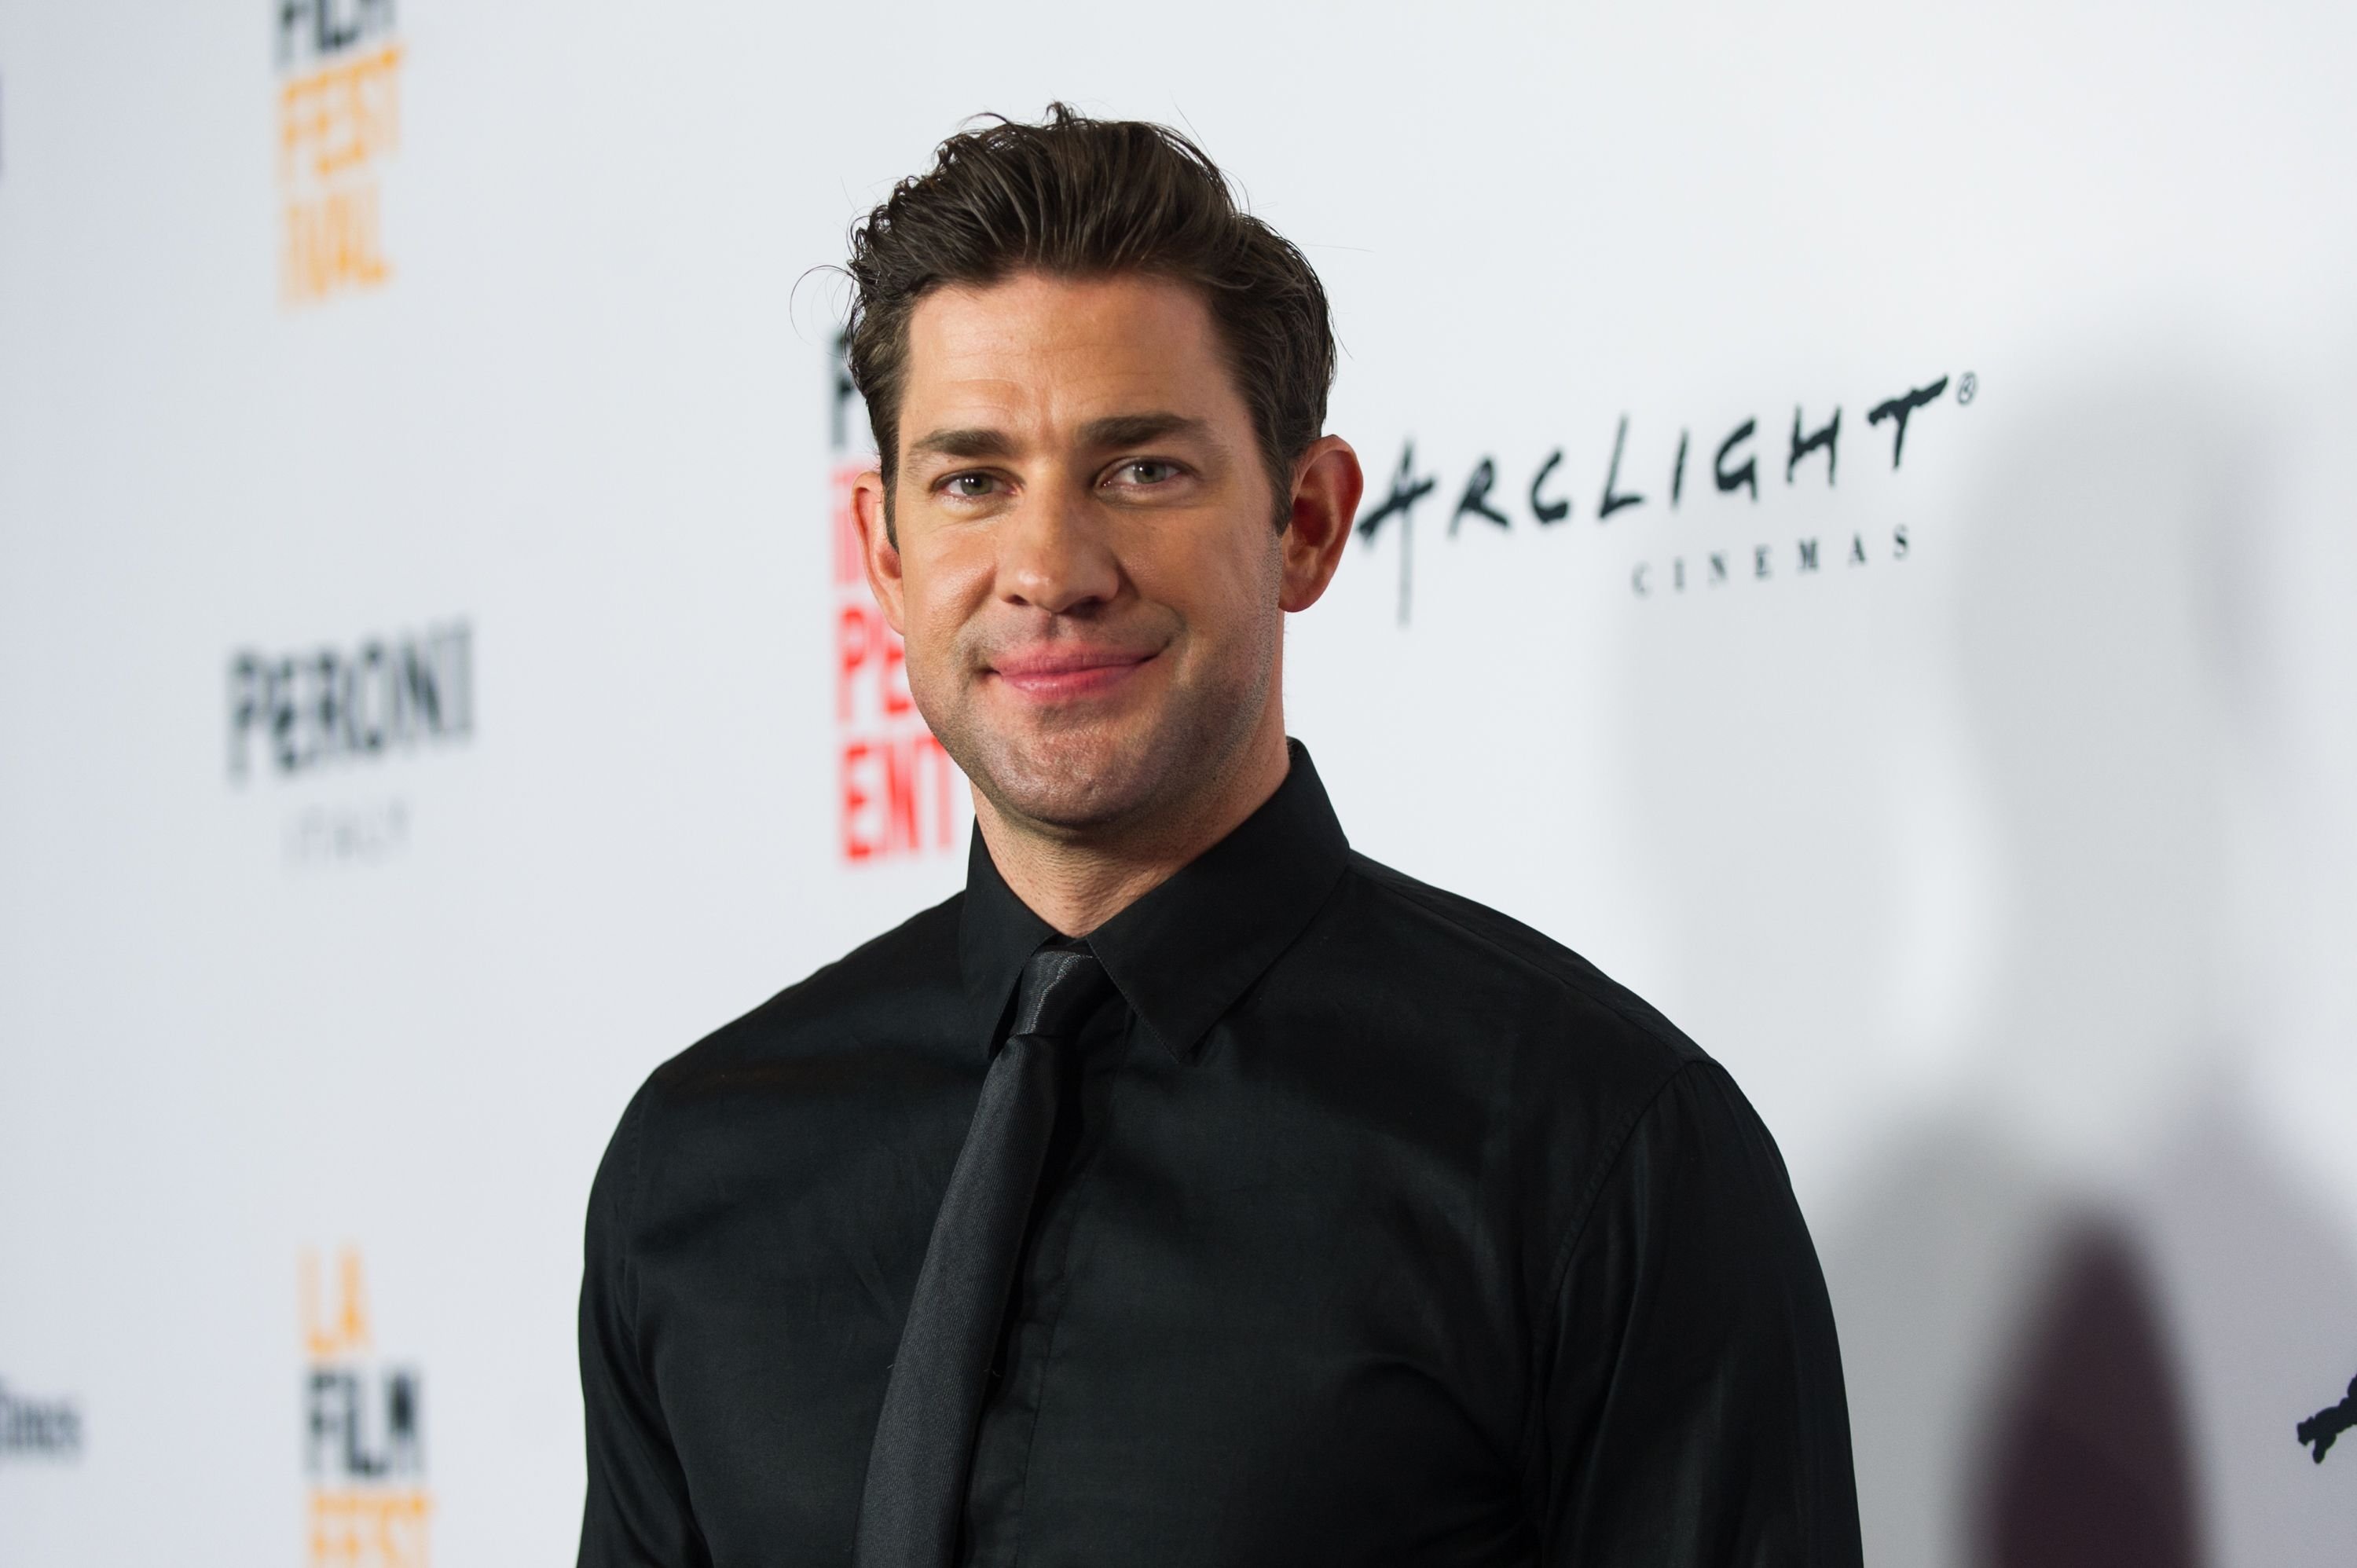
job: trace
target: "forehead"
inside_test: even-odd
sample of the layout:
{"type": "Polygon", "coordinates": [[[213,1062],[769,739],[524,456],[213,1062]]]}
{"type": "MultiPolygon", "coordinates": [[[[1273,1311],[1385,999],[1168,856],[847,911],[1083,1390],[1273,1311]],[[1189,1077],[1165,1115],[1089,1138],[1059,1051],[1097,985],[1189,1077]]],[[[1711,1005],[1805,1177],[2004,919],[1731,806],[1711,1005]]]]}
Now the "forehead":
{"type": "Polygon", "coordinates": [[[1228,369],[1211,315],[1195,287],[1144,274],[1074,279],[1026,272],[990,285],[939,287],[920,300],[910,317],[900,422],[904,440],[937,427],[981,424],[1057,427],[1115,413],[1156,410],[1221,423],[1250,418],[1228,369]]]}

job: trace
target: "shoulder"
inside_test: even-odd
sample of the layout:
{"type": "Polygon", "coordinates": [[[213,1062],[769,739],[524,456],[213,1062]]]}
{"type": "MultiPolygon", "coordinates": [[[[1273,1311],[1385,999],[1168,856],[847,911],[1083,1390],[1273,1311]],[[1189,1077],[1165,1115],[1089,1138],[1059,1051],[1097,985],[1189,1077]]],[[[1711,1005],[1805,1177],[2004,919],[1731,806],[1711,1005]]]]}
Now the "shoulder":
{"type": "Polygon", "coordinates": [[[1570,948],[1510,916],[1355,854],[1332,906],[1329,949],[1365,999],[1365,1015],[1449,1020],[1446,1050],[1416,1053],[1444,1058],[1432,1071],[1438,1081],[1481,1085],[1491,1115],[1487,1165],[1522,1216],[1533,1281],[1559,1278],[1564,1252],[1617,1170],[1638,1162],[1763,1178],[1768,1192],[1783,1179],[1772,1144],[1725,1069],[1655,1007],[1570,948]]]}
{"type": "Polygon", "coordinates": [[[1688,1063],[1706,1059],[1701,1048],[1652,1006],[1572,949],[1511,916],[1353,853],[1341,894],[1349,906],[1339,911],[1372,956],[1388,956],[1389,962],[1370,965],[1371,976],[1384,970],[1418,987],[1447,986],[1486,1013],[1501,1007],[1543,1026],[1552,1024],[1598,1044],[1608,1042],[1631,1069],[1659,1080],[1688,1063]]]}
{"type": "Polygon", "coordinates": [[[866,1044],[920,1047],[960,1009],[957,948],[962,893],[922,912],[812,973],[662,1063],[648,1076],[624,1116],[625,1127],[673,1108],[776,1088],[780,1075],[823,1059],[857,1054],[866,1044]]]}
{"type": "Polygon", "coordinates": [[[814,972],[669,1058],[646,1077],[623,1111],[593,1179],[590,1198],[590,1242],[609,1257],[625,1257],[644,1229],[703,1212],[720,1195],[760,1198],[747,1212],[773,1208],[851,1163],[858,1143],[877,1122],[877,1108],[955,1079],[955,1018],[963,1015],[956,954],[962,895],[919,915],[814,972]]]}
{"type": "Polygon", "coordinates": [[[1394,1080],[1415,1085],[1434,1103],[1482,1107],[1484,1160],[1504,1159],[1513,1189],[1541,1196],[1544,1229],[1561,1223],[1558,1206],[1589,1193],[1641,1121],[1673,1083],[1696,1068],[1717,1070],[1703,1049],[1652,1005],[1570,948],[1508,915],[1356,854],[1318,925],[1313,989],[1346,998],[1364,1058],[1394,1080]]]}

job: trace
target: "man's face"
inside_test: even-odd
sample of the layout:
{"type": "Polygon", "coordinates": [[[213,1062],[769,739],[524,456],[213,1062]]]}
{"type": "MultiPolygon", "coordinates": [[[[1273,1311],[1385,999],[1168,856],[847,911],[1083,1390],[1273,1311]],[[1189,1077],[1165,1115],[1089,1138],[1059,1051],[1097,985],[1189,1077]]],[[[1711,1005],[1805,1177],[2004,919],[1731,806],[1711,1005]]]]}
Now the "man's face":
{"type": "Polygon", "coordinates": [[[1191,287],[1139,274],[1075,281],[1024,273],[985,288],[945,287],[921,299],[909,320],[893,502],[897,548],[870,533],[870,570],[888,619],[904,634],[910,692],[944,747],[1000,811],[1056,830],[1135,826],[1214,791],[1262,728],[1275,723],[1286,556],[1250,413],[1225,364],[1211,315],[1191,287]]]}

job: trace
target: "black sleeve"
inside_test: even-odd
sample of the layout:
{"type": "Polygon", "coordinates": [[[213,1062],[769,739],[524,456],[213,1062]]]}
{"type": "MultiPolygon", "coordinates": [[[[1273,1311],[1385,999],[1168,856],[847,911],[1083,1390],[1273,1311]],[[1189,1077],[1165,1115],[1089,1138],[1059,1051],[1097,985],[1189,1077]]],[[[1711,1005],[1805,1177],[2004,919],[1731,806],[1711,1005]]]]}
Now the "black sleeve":
{"type": "Polygon", "coordinates": [[[623,1117],[592,1184],[585,1240],[585,1266],[579,1314],[579,1350],[587,1446],[587,1487],[578,1562],[581,1568],[700,1568],[711,1561],[694,1518],[686,1486],[637,1335],[635,1286],[628,1251],[626,1217],[635,1190],[644,1091],[623,1117]]]}
{"type": "Polygon", "coordinates": [[[1834,1322],[1818,1262],[1772,1139],[1723,1069],[1701,1059],[1678,1069],[1633,1124],[1564,1243],[1552,1320],[1542,1326],[1541,1381],[1530,1481],[1546,1563],[1644,1568],[1858,1568],[1862,1557],[1844,1388],[1834,1322]]]}

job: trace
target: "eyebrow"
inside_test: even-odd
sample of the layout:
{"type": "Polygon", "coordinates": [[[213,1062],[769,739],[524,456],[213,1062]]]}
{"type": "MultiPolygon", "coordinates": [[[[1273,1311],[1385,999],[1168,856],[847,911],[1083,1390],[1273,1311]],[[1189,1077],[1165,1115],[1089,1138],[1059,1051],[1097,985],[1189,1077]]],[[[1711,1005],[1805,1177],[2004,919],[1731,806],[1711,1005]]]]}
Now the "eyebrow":
{"type": "Polygon", "coordinates": [[[986,427],[937,429],[909,444],[909,455],[934,454],[960,459],[1011,456],[1014,452],[1014,443],[1003,433],[986,427]]]}
{"type": "MultiPolygon", "coordinates": [[[[1211,431],[1208,422],[1199,418],[1159,411],[1105,416],[1084,424],[1077,434],[1082,446],[1092,448],[1132,446],[1174,437],[1208,439],[1211,431]]],[[[909,444],[909,456],[934,455],[957,459],[1004,458],[1015,456],[1015,443],[1005,432],[986,427],[950,427],[932,431],[909,444]]]]}
{"type": "Polygon", "coordinates": [[[1081,443],[1089,447],[1114,447],[1141,445],[1176,436],[1207,438],[1211,428],[1206,421],[1163,411],[1108,416],[1086,423],[1079,432],[1081,443]]]}

